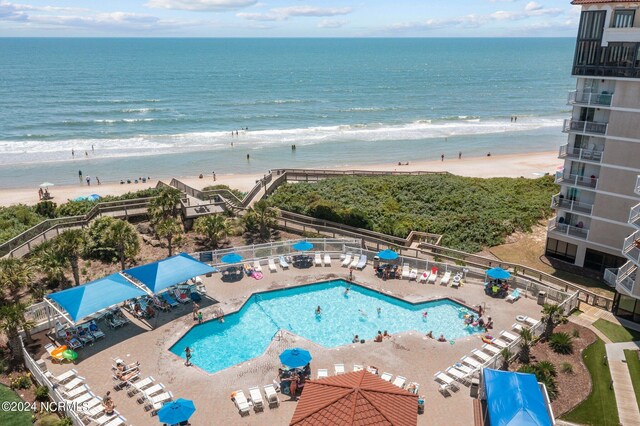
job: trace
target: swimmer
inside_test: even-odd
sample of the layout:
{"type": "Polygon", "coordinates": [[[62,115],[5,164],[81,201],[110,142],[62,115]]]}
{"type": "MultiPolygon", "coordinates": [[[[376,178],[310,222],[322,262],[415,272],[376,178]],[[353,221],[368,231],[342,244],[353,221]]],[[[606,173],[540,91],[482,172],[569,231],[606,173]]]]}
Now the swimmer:
{"type": "Polygon", "coordinates": [[[426,319],[428,315],[428,313],[426,310],[422,315],[423,319],[426,319]]]}
{"type": "Polygon", "coordinates": [[[430,331],[426,334],[426,337],[433,339],[434,339],[433,333],[434,332],[430,331]]]}
{"type": "Polygon", "coordinates": [[[384,329],[383,336],[385,338],[390,338],[391,336],[386,329],[385,331],[384,329]]]}
{"type": "Polygon", "coordinates": [[[317,315],[321,315],[321,307],[319,306],[318,305],[315,311],[316,316],[317,315]]]}
{"type": "Polygon", "coordinates": [[[362,316],[367,317],[367,313],[365,312],[361,309],[359,309],[359,314],[362,316]]]}
{"type": "Polygon", "coordinates": [[[439,338],[437,340],[440,342],[447,342],[447,340],[443,334],[441,334],[439,338]]]}
{"type": "Polygon", "coordinates": [[[347,287],[344,292],[344,296],[347,296],[350,290],[350,289],[351,288],[347,287]]]}
{"type": "Polygon", "coordinates": [[[379,317],[381,314],[381,308],[379,307],[377,307],[377,313],[379,317]]]}
{"type": "Polygon", "coordinates": [[[352,340],[352,343],[358,343],[359,341],[360,340],[358,335],[356,334],[352,340]]]}

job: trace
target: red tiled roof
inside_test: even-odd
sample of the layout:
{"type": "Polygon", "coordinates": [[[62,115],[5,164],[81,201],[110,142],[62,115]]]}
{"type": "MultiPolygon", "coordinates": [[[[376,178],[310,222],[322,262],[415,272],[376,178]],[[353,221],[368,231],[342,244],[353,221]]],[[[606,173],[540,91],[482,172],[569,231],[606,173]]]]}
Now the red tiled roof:
{"type": "Polygon", "coordinates": [[[603,3],[638,3],[638,0],[574,0],[570,3],[573,5],[596,4],[603,3]]]}
{"type": "Polygon", "coordinates": [[[306,383],[290,424],[292,426],[317,426],[321,425],[342,426],[360,425],[375,426],[417,426],[417,396],[394,385],[365,370],[354,372],[310,381],[306,383]]]}

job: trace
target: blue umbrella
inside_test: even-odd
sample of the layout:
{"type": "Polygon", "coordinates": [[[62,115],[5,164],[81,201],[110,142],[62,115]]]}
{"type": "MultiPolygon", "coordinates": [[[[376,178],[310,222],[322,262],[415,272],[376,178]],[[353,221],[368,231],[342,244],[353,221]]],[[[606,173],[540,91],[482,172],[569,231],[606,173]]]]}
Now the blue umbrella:
{"type": "Polygon", "coordinates": [[[499,279],[506,279],[510,278],[510,273],[507,271],[499,267],[494,268],[490,269],[486,272],[490,278],[499,279]]]}
{"type": "Polygon", "coordinates": [[[282,364],[291,368],[295,368],[302,367],[306,365],[310,362],[312,358],[309,352],[306,350],[298,348],[292,348],[284,351],[280,354],[279,358],[282,364]]]}
{"type": "Polygon", "coordinates": [[[157,413],[160,422],[172,425],[187,421],[192,416],[196,409],[193,401],[181,398],[174,401],[164,404],[157,413]]]}
{"type": "Polygon", "coordinates": [[[79,196],[75,198],[74,197],[73,201],[84,201],[88,199],[88,197],[86,196],[79,196]]]}
{"type": "Polygon", "coordinates": [[[293,249],[297,251],[308,251],[312,249],[313,249],[314,245],[313,244],[306,241],[300,241],[292,246],[293,249]]]}
{"type": "Polygon", "coordinates": [[[92,194],[86,197],[86,199],[90,201],[96,201],[102,198],[100,195],[96,194],[92,194]]]}
{"type": "Polygon", "coordinates": [[[395,260],[398,258],[398,254],[395,251],[388,249],[384,250],[383,250],[378,253],[378,257],[382,260],[390,261],[391,260],[395,260]]]}
{"type": "Polygon", "coordinates": [[[242,261],[243,257],[240,255],[236,253],[231,253],[224,255],[221,259],[222,263],[233,264],[238,263],[242,261]]]}

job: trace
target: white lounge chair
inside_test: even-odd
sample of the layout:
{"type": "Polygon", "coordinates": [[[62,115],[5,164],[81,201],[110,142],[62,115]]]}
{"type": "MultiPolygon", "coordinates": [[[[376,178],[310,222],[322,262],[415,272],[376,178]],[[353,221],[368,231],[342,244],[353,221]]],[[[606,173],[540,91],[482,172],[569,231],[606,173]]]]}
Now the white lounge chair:
{"type": "Polygon", "coordinates": [[[520,297],[520,291],[519,289],[515,289],[507,296],[505,300],[513,303],[513,302],[517,301],[520,297]]]}
{"type": "Polygon", "coordinates": [[[81,394],[73,398],[68,398],[67,401],[72,403],[76,405],[83,405],[88,401],[96,397],[95,396],[91,391],[89,391],[81,394]]]}
{"type": "Polygon", "coordinates": [[[358,255],[354,255],[352,262],[349,264],[349,268],[355,269],[359,262],[360,258],[360,256],[358,255]]]}
{"type": "Polygon", "coordinates": [[[517,321],[522,322],[526,324],[531,327],[532,327],[538,324],[540,321],[530,317],[526,316],[517,316],[516,319],[517,321]]]}
{"type": "Polygon", "coordinates": [[[420,276],[417,281],[420,283],[426,283],[429,277],[430,272],[428,271],[424,271],[420,276]]]}
{"type": "Polygon", "coordinates": [[[356,269],[360,270],[364,269],[367,263],[367,257],[366,255],[362,255],[357,265],[356,264],[356,269]]]}
{"type": "Polygon", "coordinates": [[[242,390],[237,390],[233,398],[235,404],[239,411],[241,415],[248,414],[250,410],[250,406],[245,395],[244,394],[242,390]]]}
{"type": "Polygon", "coordinates": [[[319,379],[323,378],[328,377],[328,370],[326,369],[318,369],[317,375],[317,379],[319,379]]]}
{"type": "Polygon", "coordinates": [[[330,266],[331,266],[331,256],[329,254],[325,254],[324,257],[324,262],[323,262],[325,267],[330,266]]]}
{"type": "Polygon", "coordinates": [[[270,272],[277,272],[277,268],[273,259],[271,258],[269,258],[268,261],[268,265],[270,272]]]}
{"type": "Polygon", "coordinates": [[[480,362],[471,357],[467,356],[465,356],[461,358],[460,362],[468,365],[477,369],[482,367],[483,363],[480,362]]]}
{"type": "Polygon", "coordinates": [[[436,284],[435,283],[438,276],[438,269],[434,267],[432,270],[430,275],[428,279],[428,283],[436,284]]]}
{"type": "Polygon", "coordinates": [[[513,330],[519,333],[523,328],[523,326],[521,324],[515,323],[513,324],[512,325],[512,330],[513,330]]]}
{"type": "Polygon", "coordinates": [[[410,269],[409,265],[403,265],[401,278],[403,279],[407,278],[408,280],[410,273],[410,269]]]}
{"type": "Polygon", "coordinates": [[[492,355],[496,355],[500,353],[502,351],[498,348],[490,344],[484,344],[481,348],[481,350],[483,350],[488,353],[492,355]]]}
{"type": "Polygon", "coordinates": [[[512,342],[516,340],[519,337],[506,331],[502,331],[500,334],[501,339],[502,338],[505,338],[511,341],[512,342]]]}
{"type": "Polygon", "coordinates": [[[149,404],[144,408],[147,409],[152,410],[152,416],[167,402],[172,400],[173,396],[171,392],[164,392],[160,394],[149,398],[149,404]]]}
{"type": "Polygon", "coordinates": [[[264,386],[264,390],[267,402],[268,403],[270,408],[274,406],[279,406],[279,401],[276,389],[275,388],[272,384],[269,384],[264,386]]]}
{"type": "Polygon", "coordinates": [[[471,355],[475,356],[484,362],[489,362],[492,357],[489,355],[483,352],[478,350],[479,349],[474,349],[473,351],[472,349],[471,355]]]}
{"type": "Polygon", "coordinates": [[[262,272],[262,268],[261,267],[260,262],[259,260],[255,260],[253,264],[253,267],[254,271],[258,272],[262,272]]]}
{"type": "Polygon", "coordinates": [[[392,384],[400,388],[404,388],[406,382],[406,378],[402,376],[395,376],[397,377],[393,380],[392,384]]]}
{"type": "Polygon", "coordinates": [[[451,272],[450,271],[446,271],[442,278],[440,283],[443,285],[448,285],[450,281],[451,276],[451,272]]]}
{"type": "Polygon", "coordinates": [[[77,387],[76,387],[71,390],[67,391],[62,390],[64,394],[67,399],[73,399],[85,393],[90,392],[90,388],[85,384],[82,385],[77,387]]]}
{"type": "Polygon", "coordinates": [[[462,383],[464,383],[468,381],[468,375],[462,371],[458,370],[454,367],[449,367],[445,370],[445,374],[446,373],[453,377],[458,381],[462,383]]]}
{"type": "Polygon", "coordinates": [[[286,260],[284,256],[280,256],[279,258],[279,262],[282,269],[288,269],[289,267],[289,265],[286,260]]]}
{"type": "Polygon", "coordinates": [[[126,421],[126,418],[122,417],[121,415],[117,415],[114,419],[112,416],[112,420],[102,426],[121,426],[125,425],[126,421]]]}
{"type": "Polygon", "coordinates": [[[361,365],[358,365],[354,364],[353,367],[353,371],[355,372],[363,370],[365,368],[361,365]]]}
{"type": "Polygon", "coordinates": [[[507,348],[508,348],[509,344],[509,343],[499,338],[497,338],[492,341],[492,344],[494,344],[500,348],[502,349],[507,348]]]}
{"type": "Polygon", "coordinates": [[[322,257],[320,253],[316,253],[314,259],[314,265],[317,266],[322,266],[322,257]]]}
{"type": "Polygon", "coordinates": [[[159,383],[141,391],[142,395],[140,399],[139,397],[139,402],[144,402],[144,400],[148,400],[155,395],[160,393],[164,390],[164,385],[160,383],[159,383]]]}
{"type": "Polygon", "coordinates": [[[380,376],[381,379],[386,381],[391,382],[391,380],[393,376],[391,373],[385,372],[380,376]]]}
{"type": "Polygon", "coordinates": [[[344,364],[335,364],[334,367],[334,371],[335,375],[344,374],[345,372],[344,364]]]}
{"type": "Polygon", "coordinates": [[[441,386],[440,389],[441,392],[447,391],[449,389],[456,390],[460,389],[459,388],[453,379],[449,376],[440,371],[434,375],[434,379],[435,381],[443,384],[445,386],[441,386]]]}
{"type": "Polygon", "coordinates": [[[84,379],[83,377],[77,376],[71,380],[63,385],[63,386],[65,390],[69,391],[75,388],[83,383],[84,379]]]}
{"type": "Polygon", "coordinates": [[[77,372],[75,369],[71,369],[57,376],[53,376],[51,372],[48,371],[44,373],[46,377],[59,384],[61,384],[77,376],[77,372]]]}
{"type": "Polygon", "coordinates": [[[253,404],[255,412],[256,411],[262,411],[264,408],[264,402],[262,398],[262,395],[258,386],[253,387],[249,388],[249,392],[251,400],[253,404]]]}
{"type": "Polygon", "coordinates": [[[131,388],[128,393],[128,396],[132,396],[139,392],[144,390],[149,387],[153,385],[154,379],[152,376],[150,376],[143,379],[132,384],[131,388]]]}
{"type": "Polygon", "coordinates": [[[347,267],[351,262],[352,256],[349,252],[345,257],[343,261],[342,262],[341,266],[343,267],[347,267]]]}
{"type": "Polygon", "coordinates": [[[411,269],[409,276],[409,280],[416,280],[417,278],[418,270],[414,268],[415,269],[411,269]]]}
{"type": "Polygon", "coordinates": [[[106,425],[119,417],[119,413],[115,410],[113,414],[107,414],[105,413],[91,421],[100,426],[106,426],[106,425]]]}
{"type": "Polygon", "coordinates": [[[474,368],[472,368],[459,362],[455,364],[452,366],[459,370],[468,375],[474,374],[473,373],[477,370],[474,368]]]}

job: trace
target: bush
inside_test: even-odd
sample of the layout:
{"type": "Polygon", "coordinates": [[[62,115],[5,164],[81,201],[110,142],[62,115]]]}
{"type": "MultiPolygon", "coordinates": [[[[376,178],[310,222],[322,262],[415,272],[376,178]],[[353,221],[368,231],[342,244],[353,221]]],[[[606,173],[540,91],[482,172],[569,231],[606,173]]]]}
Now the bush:
{"type": "Polygon", "coordinates": [[[563,362],[560,366],[560,371],[563,373],[568,374],[572,374],[573,372],[573,366],[571,363],[567,362],[563,362]]]}
{"type": "Polygon", "coordinates": [[[42,402],[48,400],[49,389],[45,386],[38,386],[35,390],[35,399],[42,402]]]}
{"type": "Polygon", "coordinates": [[[57,206],[55,202],[49,201],[42,201],[35,205],[35,212],[39,215],[43,217],[50,218],[56,218],[56,210],[57,206]]]}
{"type": "Polygon", "coordinates": [[[19,375],[15,378],[11,377],[10,381],[10,385],[11,389],[27,389],[31,387],[32,383],[31,377],[30,373],[28,373],[23,375],[19,375]]]}
{"type": "Polygon", "coordinates": [[[573,337],[576,338],[580,338],[580,331],[577,329],[573,329],[572,334],[573,337]]]}
{"type": "Polygon", "coordinates": [[[7,241],[46,219],[46,217],[38,215],[33,208],[25,205],[18,205],[7,207],[0,207],[0,243],[7,241]]]}
{"type": "Polygon", "coordinates": [[[202,189],[203,192],[217,190],[227,190],[234,194],[239,200],[243,200],[246,195],[246,192],[243,192],[234,188],[231,188],[227,185],[210,185],[212,186],[207,186],[202,189]]]}
{"type": "Polygon", "coordinates": [[[37,426],[60,426],[60,422],[61,420],[57,415],[53,414],[47,414],[43,416],[34,424],[37,426]]]}
{"type": "MultiPolygon", "coordinates": [[[[541,363],[532,364],[524,365],[518,369],[518,372],[525,373],[534,374],[538,382],[544,383],[548,394],[551,401],[555,400],[557,396],[557,386],[554,375],[550,374],[549,368],[543,364],[543,366],[540,366],[541,363]]],[[[555,373],[555,366],[553,370],[555,373]]]]}
{"type": "Polygon", "coordinates": [[[549,340],[549,344],[553,351],[560,354],[571,354],[573,351],[573,338],[567,333],[561,332],[552,334],[549,340]]]}

